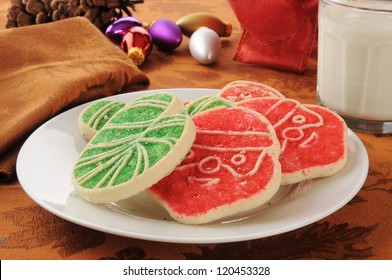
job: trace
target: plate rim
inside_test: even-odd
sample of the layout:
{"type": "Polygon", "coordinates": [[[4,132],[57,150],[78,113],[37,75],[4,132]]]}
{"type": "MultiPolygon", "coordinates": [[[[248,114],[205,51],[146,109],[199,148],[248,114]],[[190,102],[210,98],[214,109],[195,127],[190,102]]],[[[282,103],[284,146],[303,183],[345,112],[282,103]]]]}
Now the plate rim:
{"type": "MultiPolygon", "coordinates": [[[[17,158],[16,166],[17,176],[20,184],[27,195],[36,203],[47,211],[67,221],[92,229],[111,234],[131,238],[146,240],[173,243],[205,244],[214,243],[224,243],[242,241],[268,237],[295,230],[320,220],[328,216],[337,211],[349,202],[361,189],[367,177],[367,173],[369,168],[369,158],[365,147],[360,139],[353,131],[348,128],[348,139],[353,142],[356,150],[360,150],[360,155],[365,160],[360,162],[361,168],[364,172],[360,174],[355,188],[338,204],[324,212],[302,221],[293,224],[263,232],[257,232],[227,236],[207,237],[192,237],[164,236],[154,233],[149,234],[136,232],[130,232],[119,228],[115,229],[70,215],[54,207],[38,196],[32,189],[27,187],[28,183],[20,174],[23,174],[21,167],[24,154],[31,140],[50,124],[59,120],[59,118],[63,118],[72,111],[73,112],[79,111],[90,103],[103,99],[107,99],[120,100],[129,96],[136,98],[140,95],[150,94],[156,92],[171,92],[179,94],[181,101],[185,91],[191,91],[195,94],[201,96],[209,94],[216,94],[220,89],[200,88],[171,88],[167,89],[158,89],[146,90],[124,93],[97,99],[80,105],[65,111],[48,120],[36,129],[26,140],[23,144],[17,158]]],[[[206,225],[183,225],[175,223],[181,227],[201,228],[206,225]]],[[[114,210],[106,209],[114,213],[114,210]]],[[[124,215],[117,212],[116,215],[124,215]]],[[[75,128],[77,131],[77,126],[75,123],[75,128]]],[[[320,178],[319,181],[325,178],[320,178]]]]}

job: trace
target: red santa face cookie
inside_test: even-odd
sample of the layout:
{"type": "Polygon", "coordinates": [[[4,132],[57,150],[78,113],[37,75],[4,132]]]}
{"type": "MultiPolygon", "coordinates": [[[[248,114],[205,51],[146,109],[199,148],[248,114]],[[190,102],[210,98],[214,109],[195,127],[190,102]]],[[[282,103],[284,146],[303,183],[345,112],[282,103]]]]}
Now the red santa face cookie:
{"type": "Polygon", "coordinates": [[[234,81],[228,84],[222,89],[218,95],[223,98],[227,99],[233,102],[237,102],[243,100],[247,100],[252,98],[265,97],[272,97],[285,98],[280,92],[273,88],[263,84],[255,82],[238,80],[239,81],[234,81]]]}
{"type": "Polygon", "coordinates": [[[347,126],[342,118],[330,110],[320,106],[314,105],[304,105],[293,99],[269,98],[257,98],[241,101],[237,103],[240,106],[252,109],[260,113],[270,121],[275,130],[281,146],[281,150],[280,161],[282,169],[282,184],[292,184],[307,179],[329,176],[335,174],[343,168],[347,160],[347,126]]]}
{"type": "Polygon", "coordinates": [[[281,171],[278,159],[280,146],[274,131],[271,125],[263,116],[249,109],[239,107],[235,108],[219,108],[206,111],[193,116],[192,119],[197,129],[196,138],[189,154],[173,172],[146,191],[163,206],[176,221],[188,224],[200,224],[209,222],[255,208],[269,200],[278,190],[281,180],[281,171]]]}

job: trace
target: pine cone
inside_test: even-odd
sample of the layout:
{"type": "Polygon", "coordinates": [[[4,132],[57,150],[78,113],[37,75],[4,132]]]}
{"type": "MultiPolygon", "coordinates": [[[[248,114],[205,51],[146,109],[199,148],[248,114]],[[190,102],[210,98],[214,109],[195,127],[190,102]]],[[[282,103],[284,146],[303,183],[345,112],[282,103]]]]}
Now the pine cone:
{"type": "Polygon", "coordinates": [[[90,20],[93,24],[103,32],[112,21],[122,17],[125,13],[128,16],[132,16],[130,9],[135,10],[135,5],[144,2],[144,0],[11,0],[11,6],[8,10],[6,28],[16,27],[43,23],[55,21],[77,16],[83,16],[90,20]]]}

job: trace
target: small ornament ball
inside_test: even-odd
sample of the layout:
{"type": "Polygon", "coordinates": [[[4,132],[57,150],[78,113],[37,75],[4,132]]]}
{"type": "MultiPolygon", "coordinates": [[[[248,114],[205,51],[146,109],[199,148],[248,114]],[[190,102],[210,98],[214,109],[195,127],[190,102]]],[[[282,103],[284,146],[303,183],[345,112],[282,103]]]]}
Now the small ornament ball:
{"type": "Polygon", "coordinates": [[[136,65],[141,65],[147,58],[151,52],[153,47],[152,40],[151,36],[145,28],[139,26],[135,26],[130,28],[123,37],[120,47],[136,65]]]}
{"type": "Polygon", "coordinates": [[[189,45],[189,49],[191,54],[195,60],[204,65],[208,65],[214,63],[220,55],[221,49],[221,41],[219,35],[213,30],[209,28],[205,27],[201,27],[192,34],[190,38],[189,45]]]}
{"type": "Polygon", "coordinates": [[[185,16],[174,22],[168,19],[159,19],[155,21],[150,25],[145,25],[137,19],[131,16],[127,16],[116,20],[111,23],[106,30],[105,34],[107,38],[120,47],[136,65],[141,65],[147,58],[151,52],[153,45],[162,51],[172,51],[182,44],[183,36],[189,37],[189,50],[194,59],[201,64],[208,65],[214,63],[220,55],[221,49],[221,42],[220,37],[230,37],[232,30],[232,24],[224,22],[212,14],[206,13],[194,13],[185,16]]]}
{"type": "Polygon", "coordinates": [[[163,51],[170,51],[175,49],[181,44],[182,40],[182,32],[180,28],[172,21],[167,19],[159,19],[152,23],[148,30],[152,38],[154,45],[159,49],[163,51]]]}
{"type": "Polygon", "coordinates": [[[123,37],[128,31],[131,28],[135,26],[142,26],[142,23],[137,19],[133,17],[129,16],[121,18],[120,18],[116,20],[108,26],[105,32],[106,37],[107,37],[114,43],[118,45],[120,45],[123,37]]]}
{"type": "Polygon", "coordinates": [[[176,23],[180,28],[183,34],[188,37],[191,37],[192,34],[201,27],[205,27],[209,28],[213,30],[217,33],[219,37],[229,37],[232,32],[232,26],[230,23],[226,23],[221,20],[212,14],[203,12],[198,12],[190,14],[183,17],[176,21],[176,23]]]}

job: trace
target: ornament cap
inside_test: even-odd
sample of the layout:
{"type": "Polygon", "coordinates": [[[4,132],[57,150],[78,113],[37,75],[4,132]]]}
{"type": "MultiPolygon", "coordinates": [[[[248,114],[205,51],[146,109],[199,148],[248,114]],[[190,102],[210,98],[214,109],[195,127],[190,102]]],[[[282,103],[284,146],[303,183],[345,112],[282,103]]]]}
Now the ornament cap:
{"type": "Polygon", "coordinates": [[[225,23],[225,31],[223,35],[221,36],[226,37],[230,37],[232,33],[232,30],[233,28],[231,23],[225,23]]]}
{"type": "Polygon", "coordinates": [[[150,27],[155,23],[155,20],[149,23],[143,23],[143,27],[147,30],[149,31],[150,27]]]}
{"type": "Polygon", "coordinates": [[[145,59],[145,55],[142,49],[138,47],[133,47],[129,49],[127,53],[128,57],[138,66],[142,64],[143,63],[145,59]]]}

